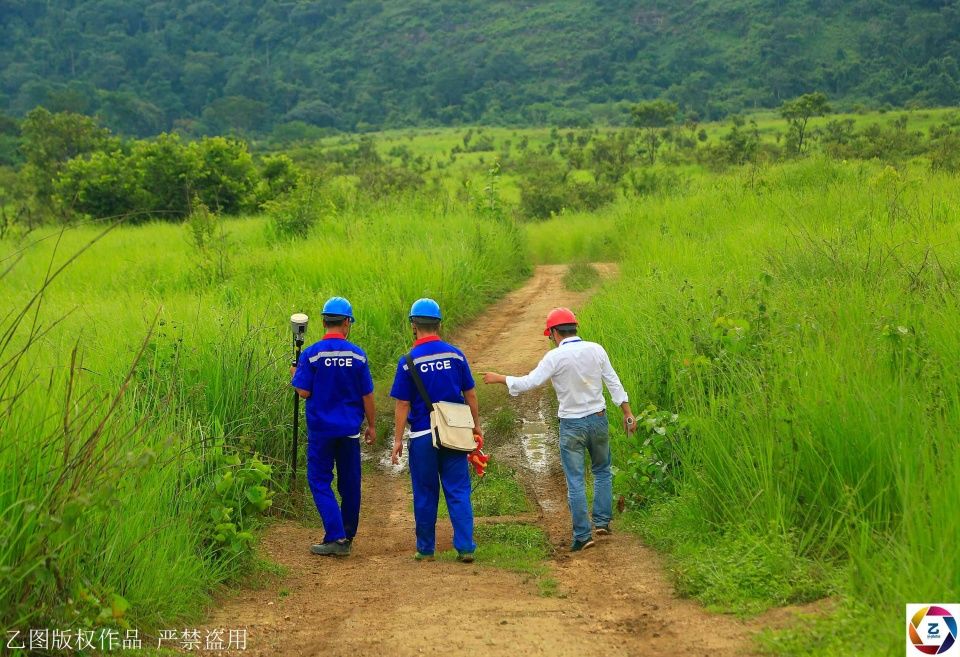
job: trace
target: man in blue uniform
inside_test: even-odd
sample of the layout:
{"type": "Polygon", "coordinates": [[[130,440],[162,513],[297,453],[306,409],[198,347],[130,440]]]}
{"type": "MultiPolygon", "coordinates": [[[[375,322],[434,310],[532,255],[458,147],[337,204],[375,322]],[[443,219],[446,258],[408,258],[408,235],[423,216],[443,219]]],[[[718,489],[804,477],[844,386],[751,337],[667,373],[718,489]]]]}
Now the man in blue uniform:
{"type": "Polygon", "coordinates": [[[360,426],[365,416],[367,423],[365,438],[368,445],[375,441],[375,411],[372,379],[366,355],[362,349],[347,340],[354,320],[351,304],[343,297],[333,297],[326,302],[322,311],[325,334],[321,340],[305,349],[300,356],[291,384],[306,401],[306,420],[308,432],[307,457],[307,479],[325,530],[324,542],[311,546],[311,552],[320,555],[348,556],[358,527],[361,498],[360,426]],[[335,466],[341,503],[339,506],[331,486],[335,466]]]}
{"type": "MultiPolygon", "coordinates": [[[[391,393],[396,402],[395,413],[395,433],[392,463],[397,464],[402,453],[404,428],[409,421],[409,464],[413,492],[417,550],[415,558],[419,560],[432,560],[435,552],[435,531],[440,489],[442,485],[453,529],[453,543],[460,561],[469,563],[474,560],[473,517],[469,468],[466,453],[433,446],[429,416],[431,411],[419,393],[407,367],[405,357],[400,357],[391,393]]],[[[413,330],[414,340],[411,357],[432,403],[443,401],[469,404],[474,420],[474,436],[482,439],[474,381],[465,356],[459,349],[441,340],[439,333],[442,316],[439,305],[433,299],[420,299],[413,304],[409,317],[413,330]]]]}

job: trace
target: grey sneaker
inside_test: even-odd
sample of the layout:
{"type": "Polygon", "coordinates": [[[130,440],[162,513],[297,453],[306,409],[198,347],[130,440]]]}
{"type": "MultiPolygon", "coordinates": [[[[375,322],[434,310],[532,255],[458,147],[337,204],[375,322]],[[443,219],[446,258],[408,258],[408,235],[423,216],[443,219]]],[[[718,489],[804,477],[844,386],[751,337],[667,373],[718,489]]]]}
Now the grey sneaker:
{"type": "Polygon", "coordinates": [[[605,536],[610,535],[612,531],[609,525],[603,525],[595,527],[595,531],[597,535],[601,536],[605,536]]]}
{"type": "Polygon", "coordinates": [[[349,556],[351,549],[351,543],[345,540],[340,541],[335,541],[312,545],[311,552],[316,555],[329,556],[349,556]]]}
{"type": "Polygon", "coordinates": [[[414,558],[416,561],[425,562],[432,562],[435,558],[433,553],[422,553],[418,551],[415,553],[414,558]]]}
{"type": "Polygon", "coordinates": [[[591,548],[595,546],[595,541],[591,538],[589,538],[584,541],[576,540],[575,539],[570,549],[571,552],[577,552],[591,548]]]}

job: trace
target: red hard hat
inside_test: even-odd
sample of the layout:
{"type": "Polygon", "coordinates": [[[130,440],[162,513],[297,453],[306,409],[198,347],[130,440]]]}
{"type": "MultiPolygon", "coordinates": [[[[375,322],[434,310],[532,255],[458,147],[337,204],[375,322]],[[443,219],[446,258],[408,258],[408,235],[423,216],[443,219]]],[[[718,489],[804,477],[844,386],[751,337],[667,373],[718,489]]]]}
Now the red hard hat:
{"type": "Polygon", "coordinates": [[[567,308],[555,308],[548,313],[546,320],[546,327],[544,331],[544,336],[548,336],[551,329],[557,326],[568,324],[578,324],[577,320],[573,312],[567,308]]]}

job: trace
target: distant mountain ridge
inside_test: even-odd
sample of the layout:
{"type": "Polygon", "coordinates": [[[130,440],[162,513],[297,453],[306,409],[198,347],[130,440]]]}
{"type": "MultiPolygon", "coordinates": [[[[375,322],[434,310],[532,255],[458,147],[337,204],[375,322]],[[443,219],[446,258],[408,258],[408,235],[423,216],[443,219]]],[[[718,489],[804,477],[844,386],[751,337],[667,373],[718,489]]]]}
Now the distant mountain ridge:
{"type": "Polygon", "coordinates": [[[210,0],[48,0],[3,0],[0,13],[0,111],[20,116],[36,105],[99,114],[106,125],[122,133],[144,136],[175,128],[188,133],[292,134],[326,127],[346,130],[469,123],[516,124],[622,122],[627,103],[664,96],[705,120],[752,108],[778,106],[783,100],[811,90],[824,90],[838,106],[947,105],[960,103],[960,0],[543,0],[478,2],[457,0],[237,0],[221,3],[210,0]]]}

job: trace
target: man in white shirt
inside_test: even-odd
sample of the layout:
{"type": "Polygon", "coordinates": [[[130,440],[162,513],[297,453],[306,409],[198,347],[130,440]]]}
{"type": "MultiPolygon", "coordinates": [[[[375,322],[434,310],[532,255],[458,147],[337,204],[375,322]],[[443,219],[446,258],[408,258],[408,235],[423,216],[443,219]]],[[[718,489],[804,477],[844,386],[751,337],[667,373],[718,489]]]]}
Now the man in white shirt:
{"type": "Polygon", "coordinates": [[[596,343],[584,341],[577,335],[577,318],[568,308],[555,308],[548,314],[544,334],[558,347],[548,352],[533,371],[522,377],[506,376],[493,372],[484,373],[483,379],[486,384],[505,384],[511,395],[515,396],[551,381],[556,392],[559,404],[561,458],[568,489],[568,500],[573,522],[573,543],[570,551],[579,551],[594,546],[585,490],[585,453],[589,451],[594,481],[592,520],[598,535],[609,535],[612,516],[612,480],[610,443],[603,387],[605,383],[614,403],[620,406],[624,417],[624,428],[629,435],[636,429],[636,422],[630,408],[627,395],[603,347],[596,343]]]}

